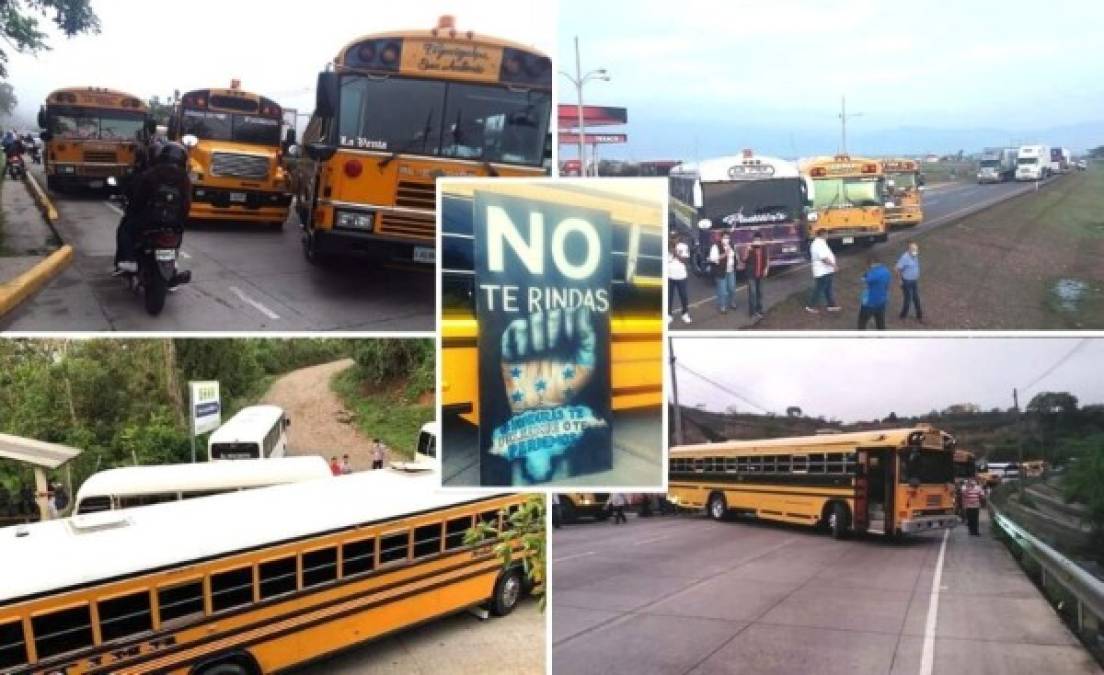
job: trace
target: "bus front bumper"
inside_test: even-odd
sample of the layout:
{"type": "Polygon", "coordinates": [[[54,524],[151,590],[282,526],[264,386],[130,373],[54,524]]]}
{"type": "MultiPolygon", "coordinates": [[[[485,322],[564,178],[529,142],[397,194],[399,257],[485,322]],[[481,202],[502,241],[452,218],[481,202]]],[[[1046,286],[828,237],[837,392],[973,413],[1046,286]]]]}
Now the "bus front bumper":
{"type": "Polygon", "coordinates": [[[885,217],[887,225],[892,226],[906,226],[919,224],[922,219],[922,213],[920,209],[916,207],[899,207],[895,209],[887,209],[885,217]]]}
{"type": "Polygon", "coordinates": [[[292,196],[287,193],[250,190],[237,190],[196,185],[193,189],[192,202],[188,218],[203,220],[222,220],[268,222],[284,222],[288,214],[292,196]]]}
{"type": "Polygon", "coordinates": [[[435,269],[436,257],[436,248],[434,240],[418,241],[401,240],[372,233],[335,228],[327,230],[314,229],[310,235],[314,240],[315,249],[321,254],[345,257],[358,257],[423,267],[431,271],[435,269]]]}
{"type": "Polygon", "coordinates": [[[942,515],[920,516],[909,519],[902,520],[900,526],[900,531],[904,534],[910,534],[914,533],[940,529],[950,529],[955,527],[961,523],[960,519],[956,516],[952,514],[946,514],[942,515]]]}

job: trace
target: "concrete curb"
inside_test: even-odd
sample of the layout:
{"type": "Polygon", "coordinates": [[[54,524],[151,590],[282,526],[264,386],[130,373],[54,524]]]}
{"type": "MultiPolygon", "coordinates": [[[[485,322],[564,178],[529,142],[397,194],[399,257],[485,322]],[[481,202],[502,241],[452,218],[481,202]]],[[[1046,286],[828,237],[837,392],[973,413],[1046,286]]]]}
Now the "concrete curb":
{"type": "Polygon", "coordinates": [[[52,227],[58,221],[58,212],[46,193],[34,178],[29,171],[24,174],[24,180],[28,190],[39,208],[48,224],[52,227]]]}
{"type": "Polygon", "coordinates": [[[11,280],[0,284],[0,316],[5,315],[67,268],[72,261],[74,253],[73,248],[66,244],[46,257],[30,269],[11,280]]]}

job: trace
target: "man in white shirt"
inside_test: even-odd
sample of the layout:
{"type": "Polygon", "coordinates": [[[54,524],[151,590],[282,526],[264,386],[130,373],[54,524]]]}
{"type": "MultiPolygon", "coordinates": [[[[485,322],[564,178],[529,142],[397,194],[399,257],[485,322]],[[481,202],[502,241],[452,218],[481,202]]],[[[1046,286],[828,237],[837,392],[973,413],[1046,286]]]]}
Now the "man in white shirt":
{"type": "Polygon", "coordinates": [[[818,234],[810,245],[810,252],[811,264],[815,285],[808,303],[805,308],[807,312],[814,314],[820,313],[817,307],[821,295],[823,294],[828,312],[835,312],[841,309],[834,299],[832,287],[834,277],[837,267],[836,258],[824,237],[818,234]]]}

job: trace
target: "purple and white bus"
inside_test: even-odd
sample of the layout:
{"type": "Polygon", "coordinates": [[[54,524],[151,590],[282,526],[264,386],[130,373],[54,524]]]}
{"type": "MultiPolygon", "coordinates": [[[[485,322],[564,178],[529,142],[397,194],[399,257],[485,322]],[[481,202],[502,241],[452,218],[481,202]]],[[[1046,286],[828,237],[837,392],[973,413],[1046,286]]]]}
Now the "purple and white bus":
{"type": "Polygon", "coordinates": [[[755,233],[760,232],[769,251],[772,268],[804,262],[807,219],[816,216],[807,212],[812,188],[806,178],[802,177],[795,163],[745,150],[741,155],[721,157],[677,166],[669,173],[671,228],[691,237],[692,267],[699,274],[706,274],[709,249],[715,231],[729,231],[734,244],[738,246],[750,244],[755,233]]]}

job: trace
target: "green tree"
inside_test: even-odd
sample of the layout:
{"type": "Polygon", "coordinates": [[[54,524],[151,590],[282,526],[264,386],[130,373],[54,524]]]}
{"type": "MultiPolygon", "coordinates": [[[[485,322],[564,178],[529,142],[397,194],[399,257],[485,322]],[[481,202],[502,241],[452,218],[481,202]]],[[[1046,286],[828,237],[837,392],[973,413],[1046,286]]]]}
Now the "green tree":
{"type": "MultiPolygon", "coordinates": [[[[67,38],[86,33],[100,33],[100,22],[91,7],[91,0],[2,0],[0,4],[0,37],[18,52],[35,54],[50,49],[42,21],[52,22],[67,38]]],[[[0,78],[8,78],[8,54],[0,48],[0,78]]]]}
{"type": "Polygon", "coordinates": [[[157,124],[167,126],[172,112],[172,104],[168,101],[162,102],[159,96],[153,95],[148,102],[151,116],[155,119],[157,124]]]}
{"type": "Polygon", "coordinates": [[[18,100],[14,92],[14,89],[10,83],[5,82],[0,84],[0,115],[7,116],[11,115],[18,103],[18,100]]]}
{"type": "Polygon", "coordinates": [[[466,533],[464,543],[469,546],[484,543],[493,543],[493,552],[502,562],[504,569],[515,564],[515,544],[521,543],[520,557],[524,572],[532,587],[532,594],[539,596],[539,607],[543,611],[546,603],[545,586],[547,563],[546,557],[545,498],[543,494],[532,494],[522,507],[511,514],[504,510],[499,513],[504,517],[502,528],[484,521],[466,533]]]}
{"type": "Polygon", "coordinates": [[[1026,407],[1027,413],[1046,414],[1072,414],[1078,410],[1078,401],[1077,397],[1067,392],[1040,392],[1033,397],[1026,407]]]}

